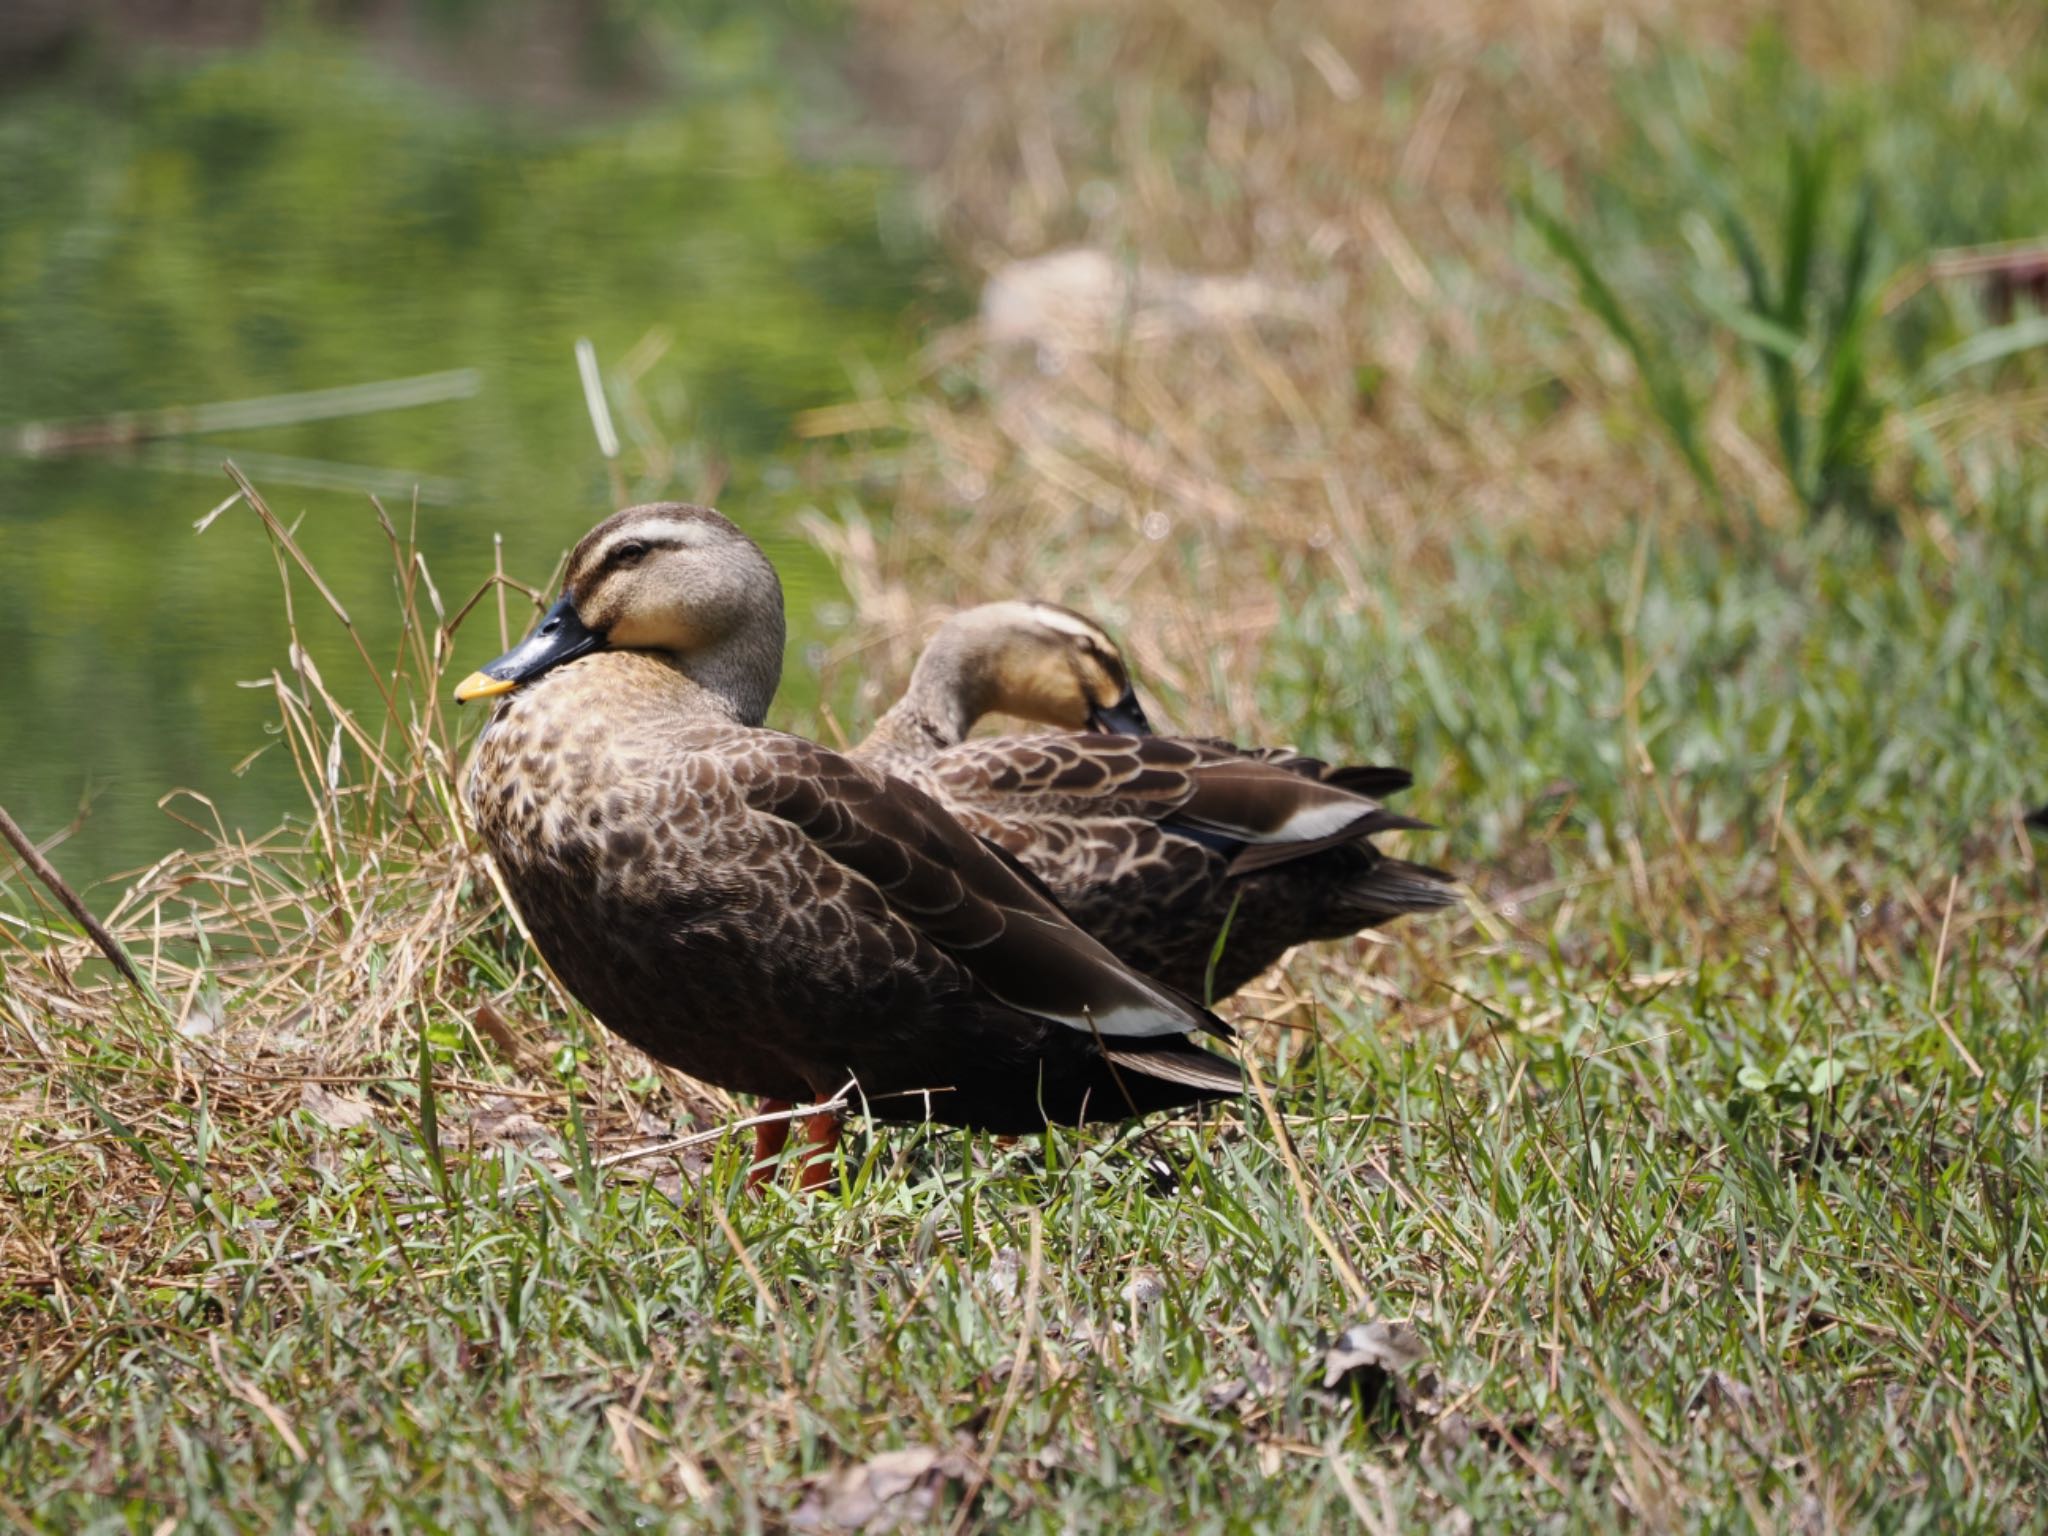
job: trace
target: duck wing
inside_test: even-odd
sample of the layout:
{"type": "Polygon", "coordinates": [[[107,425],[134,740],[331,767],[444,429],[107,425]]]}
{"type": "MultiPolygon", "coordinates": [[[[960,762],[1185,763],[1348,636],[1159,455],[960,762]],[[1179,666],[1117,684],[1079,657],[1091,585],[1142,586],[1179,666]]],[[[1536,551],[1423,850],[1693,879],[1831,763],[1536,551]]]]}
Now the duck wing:
{"type": "Polygon", "coordinates": [[[1414,780],[1410,770],[1390,765],[1336,765],[1287,747],[1241,747],[1222,738],[1179,738],[1190,745],[1220,756],[1253,759],[1372,798],[1382,798],[1409,788],[1414,780]]]}
{"type": "Polygon", "coordinates": [[[1013,812],[1026,819],[1106,819],[1148,821],[1231,855],[1231,874],[1282,865],[1389,830],[1426,828],[1430,824],[1393,812],[1330,775],[1343,774],[1314,759],[1241,752],[1220,741],[1082,734],[987,739],[965,743],[932,759],[925,768],[942,794],[1000,818],[1013,812]]]}
{"type": "Polygon", "coordinates": [[[746,771],[734,775],[750,808],[793,825],[821,852],[875,886],[898,917],[965,968],[992,995],[1012,1009],[1094,1036],[1113,1058],[1138,1070],[1182,1081],[1202,1063],[1207,1082],[1238,1084],[1234,1067],[1185,1048],[1185,1037],[1196,1031],[1231,1038],[1229,1025],[1185,996],[1129,969],[1070,920],[1042,887],[961,826],[941,805],[913,785],[864,768],[839,754],[796,737],[774,737],[772,749],[745,754],[746,771]]]}

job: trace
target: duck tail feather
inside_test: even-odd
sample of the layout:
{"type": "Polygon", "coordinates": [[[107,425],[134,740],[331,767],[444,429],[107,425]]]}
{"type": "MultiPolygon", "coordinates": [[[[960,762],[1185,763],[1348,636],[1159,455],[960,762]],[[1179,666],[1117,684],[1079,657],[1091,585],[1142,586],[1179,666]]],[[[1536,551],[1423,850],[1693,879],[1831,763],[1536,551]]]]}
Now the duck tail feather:
{"type": "Polygon", "coordinates": [[[1413,783],[1413,774],[1404,768],[1372,765],[1348,765],[1330,768],[1322,776],[1322,782],[1375,800],[1408,789],[1413,783]]]}
{"type": "Polygon", "coordinates": [[[1405,830],[1436,830],[1433,824],[1381,808],[1376,808],[1347,826],[1324,837],[1287,842],[1263,842],[1246,845],[1233,859],[1226,873],[1235,876],[1304,859],[1331,848],[1355,845],[1378,833],[1405,830]]]}
{"type": "Polygon", "coordinates": [[[1345,886],[1345,907],[1375,923],[1403,913],[1437,910],[1454,904],[1460,899],[1456,878],[1443,870],[1403,860],[1383,857],[1345,886]]]}
{"type": "Polygon", "coordinates": [[[1117,1067],[1208,1093],[1234,1095],[1243,1090],[1243,1076],[1234,1064],[1192,1046],[1176,1049],[1162,1045],[1148,1048],[1116,1048],[1105,1051],[1105,1058],[1117,1067]]]}

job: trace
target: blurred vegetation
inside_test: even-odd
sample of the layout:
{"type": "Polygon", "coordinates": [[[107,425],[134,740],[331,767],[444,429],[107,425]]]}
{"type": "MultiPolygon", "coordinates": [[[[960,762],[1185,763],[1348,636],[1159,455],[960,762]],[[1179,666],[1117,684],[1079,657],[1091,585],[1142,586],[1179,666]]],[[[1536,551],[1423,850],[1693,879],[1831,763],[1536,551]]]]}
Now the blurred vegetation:
{"type": "MultiPolygon", "coordinates": [[[[1800,64],[1780,31],[1765,26],[1741,52],[1664,54],[1618,81],[1617,102],[1625,130],[1565,206],[1552,175],[1538,173],[1530,222],[1570,275],[1584,307],[1629,355],[1656,417],[1707,494],[1720,495],[1706,416],[1732,350],[1765,384],[1754,400],[1792,495],[1807,510],[1876,514],[1907,485],[1876,486],[1887,426],[1910,432],[1914,415],[1968,371],[1989,372],[2048,343],[2039,313],[2005,316],[1980,283],[1910,291],[1911,266],[1943,248],[2039,239],[2048,228],[2048,183],[2017,171],[2038,148],[2038,104],[2048,93],[2048,52],[2034,46],[1994,60],[1962,28],[1926,25],[1899,70],[1876,79],[1817,75],[1800,64]],[[1900,110],[1907,101],[1939,110],[1900,110]]],[[[2039,360],[2012,364],[2020,382],[2041,380],[2039,360]]]]}
{"type": "MultiPolygon", "coordinates": [[[[779,521],[803,469],[788,447],[791,414],[850,394],[850,371],[889,367],[907,351],[919,313],[920,244],[893,179],[852,130],[854,108],[823,55],[835,34],[811,8],[690,5],[651,12],[676,62],[666,89],[614,108],[600,93],[549,113],[415,79],[353,34],[279,17],[260,47],[217,55],[73,53],[61,74],[14,88],[0,110],[0,424],[225,400],[471,366],[482,373],[475,399],[407,411],[205,438],[117,457],[0,462],[0,609],[9,615],[8,665],[0,671],[0,800],[40,837],[64,827],[84,793],[95,803],[62,861],[81,880],[157,857],[179,832],[153,805],[175,783],[217,795],[231,824],[270,826],[297,795],[289,767],[272,751],[238,781],[227,770],[265,742],[273,705],[236,685],[283,663],[276,569],[243,511],[196,539],[192,524],[230,490],[213,466],[238,452],[368,468],[402,524],[413,478],[446,487],[447,503],[422,508],[419,533],[452,611],[493,567],[492,534],[504,534],[506,568],[534,584],[613,497],[577,383],[572,344],[588,335],[609,374],[629,497],[725,495],[782,558],[801,644],[816,637],[807,615],[833,587],[829,569],[779,521]]],[[[379,653],[392,644],[386,548],[360,491],[302,489],[251,462],[379,653]]],[[[480,659],[496,649],[495,613],[465,633],[480,659]]],[[[790,691],[801,702],[812,686],[797,666],[790,691]]]]}

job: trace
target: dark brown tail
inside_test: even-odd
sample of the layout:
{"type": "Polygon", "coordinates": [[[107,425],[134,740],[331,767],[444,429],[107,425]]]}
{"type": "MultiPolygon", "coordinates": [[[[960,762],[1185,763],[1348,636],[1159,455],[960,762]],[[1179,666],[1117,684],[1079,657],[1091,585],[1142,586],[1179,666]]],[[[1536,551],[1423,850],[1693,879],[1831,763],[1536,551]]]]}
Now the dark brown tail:
{"type": "Polygon", "coordinates": [[[1322,782],[1371,798],[1380,799],[1411,787],[1413,775],[1406,769],[1389,766],[1351,765],[1328,768],[1322,774],[1322,782]]]}
{"type": "Polygon", "coordinates": [[[1378,857],[1345,883],[1333,907],[1352,923],[1352,929],[1382,924],[1401,914],[1435,910],[1456,904],[1460,897],[1455,879],[1445,871],[1395,858],[1378,857]]]}

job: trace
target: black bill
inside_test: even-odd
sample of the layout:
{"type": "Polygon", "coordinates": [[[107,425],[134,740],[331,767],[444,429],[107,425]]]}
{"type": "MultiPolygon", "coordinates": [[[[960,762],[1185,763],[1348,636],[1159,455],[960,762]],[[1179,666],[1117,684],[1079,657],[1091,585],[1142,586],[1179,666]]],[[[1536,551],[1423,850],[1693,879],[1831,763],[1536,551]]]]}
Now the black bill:
{"type": "Polygon", "coordinates": [[[500,695],[536,678],[552,668],[600,647],[603,638],[583,625],[566,593],[552,606],[532,632],[514,648],[463,680],[454,691],[458,703],[500,695]]]}
{"type": "Polygon", "coordinates": [[[1143,737],[1152,734],[1152,728],[1133,690],[1127,688],[1123,696],[1111,706],[1092,705],[1089,712],[1089,723],[1092,730],[1102,733],[1143,737]]]}

